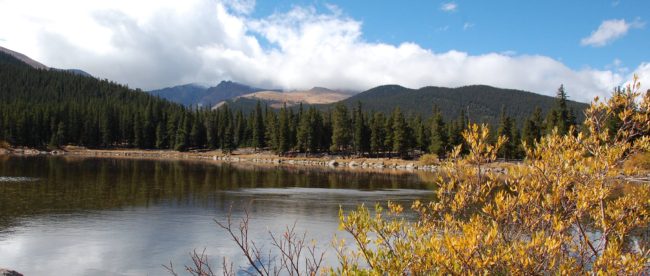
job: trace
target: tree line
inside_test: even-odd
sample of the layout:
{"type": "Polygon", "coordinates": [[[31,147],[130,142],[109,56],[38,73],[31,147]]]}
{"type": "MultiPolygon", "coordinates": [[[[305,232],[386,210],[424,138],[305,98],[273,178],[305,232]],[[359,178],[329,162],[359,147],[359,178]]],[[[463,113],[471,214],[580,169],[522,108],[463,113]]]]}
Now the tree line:
{"type": "MultiPolygon", "coordinates": [[[[328,152],[337,154],[367,156],[398,156],[404,158],[424,153],[434,153],[443,158],[455,145],[463,144],[462,133],[470,122],[463,112],[456,118],[444,118],[435,105],[429,118],[406,113],[397,107],[389,114],[364,110],[361,102],[351,109],[340,103],[332,109],[323,111],[312,107],[289,108],[285,106],[277,110],[257,102],[254,110],[248,113],[231,109],[227,104],[215,110],[203,108],[188,108],[106,80],[101,80],[60,71],[37,70],[23,64],[0,62],[0,139],[13,145],[39,148],[77,145],[92,148],[124,148],[188,150],[193,149],[220,149],[227,153],[241,147],[251,147],[257,150],[269,149],[280,155],[297,152],[311,154],[328,152]]],[[[507,137],[509,142],[503,147],[500,158],[519,158],[523,157],[522,140],[530,144],[555,127],[562,133],[568,133],[570,126],[576,125],[574,113],[567,105],[564,89],[560,87],[555,108],[545,116],[540,108],[522,122],[507,116],[504,108],[498,125],[493,127],[498,135],[507,137]]]]}

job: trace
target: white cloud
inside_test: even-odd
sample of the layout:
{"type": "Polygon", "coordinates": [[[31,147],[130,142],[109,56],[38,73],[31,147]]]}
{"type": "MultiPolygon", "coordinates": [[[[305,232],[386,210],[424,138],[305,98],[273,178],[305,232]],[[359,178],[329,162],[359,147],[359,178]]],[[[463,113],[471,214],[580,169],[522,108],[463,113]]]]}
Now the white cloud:
{"type": "Polygon", "coordinates": [[[458,6],[456,3],[452,2],[447,2],[449,3],[443,3],[441,6],[441,10],[445,12],[454,12],[457,10],[458,6]]]}
{"type": "Polygon", "coordinates": [[[623,19],[612,19],[603,21],[597,30],[593,31],[589,37],[586,37],[581,40],[581,45],[585,46],[602,47],[627,34],[628,31],[632,28],[641,28],[646,24],[638,20],[631,22],[627,22],[623,19]]]}
{"type": "Polygon", "coordinates": [[[256,2],[255,0],[223,0],[224,4],[233,10],[234,12],[242,14],[250,14],[254,9],[256,2]]]}
{"type": "Polygon", "coordinates": [[[537,55],[517,55],[511,52],[473,55],[460,51],[434,52],[411,42],[405,42],[398,45],[370,42],[363,39],[362,22],[345,16],[337,7],[329,7],[329,12],[319,13],[315,8],[295,7],[286,12],[274,14],[264,18],[251,18],[251,8],[238,8],[234,1],[222,2],[210,0],[145,0],[134,2],[130,0],[97,1],[83,0],[48,1],[25,0],[21,1],[3,2],[0,11],[0,36],[6,39],[2,46],[24,53],[37,60],[54,67],[83,69],[96,76],[147,89],[193,82],[213,84],[221,80],[228,79],[260,87],[300,89],[316,86],[361,90],[384,84],[399,84],[410,87],[485,84],[500,87],[521,89],[552,95],[560,84],[564,84],[571,99],[589,101],[594,95],[606,95],[613,87],[622,83],[627,75],[616,71],[584,68],[575,71],[554,58],[537,55]]]}
{"type": "Polygon", "coordinates": [[[467,30],[474,27],[475,25],[475,24],[470,22],[466,22],[465,24],[464,22],[463,29],[463,30],[467,30]]]}

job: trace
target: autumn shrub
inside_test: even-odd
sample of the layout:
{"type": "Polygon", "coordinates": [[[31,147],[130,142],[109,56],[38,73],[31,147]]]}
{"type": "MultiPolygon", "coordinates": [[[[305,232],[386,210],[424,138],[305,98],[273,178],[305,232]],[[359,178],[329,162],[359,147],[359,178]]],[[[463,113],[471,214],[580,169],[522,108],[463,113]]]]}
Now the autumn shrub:
{"type": "Polygon", "coordinates": [[[439,159],[437,154],[425,154],[421,156],[420,157],[418,161],[420,165],[437,165],[440,163],[440,159],[439,159]]]}
{"type": "Polygon", "coordinates": [[[607,274],[624,275],[649,273],[650,253],[647,238],[637,233],[647,231],[650,220],[650,189],[645,184],[629,183],[623,177],[623,164],[633,153],[650,149],[650,95],[638,93],[639,85],[636,80],[623,92],[614,94],[606,103],[595,100],[586,112],[585,133],[574,135],[560,135],[555,131],[534,144],[525,146],[526,162],[509,167],[506,175],[482,169],[486,164],[495,160],[497,152],[506,139],[501,138],[494,144],[488,143],[489,132],[486,126],[472,125],[462,134],[469,148],[468,156],[460,156],[460,146],[453,151],[449,160],[442,163],[442,168],[436,191],[437,200],[432,202],[415,202],[409,207],[420,216],[414,223],[402,217],[404,207],[391,202],[385,207],[378,205],[372,211],[363,206],[347,214],[340,212],[340,226],[354,237],[352,250],[344,240],[336,242],[340,266],[329,270],[334,274],[404,275],[448,274],[452,275],[487,274],[537,275],[544,274],[607,274]],[[627,192],[615,192],[625,185],[627,192]]]}

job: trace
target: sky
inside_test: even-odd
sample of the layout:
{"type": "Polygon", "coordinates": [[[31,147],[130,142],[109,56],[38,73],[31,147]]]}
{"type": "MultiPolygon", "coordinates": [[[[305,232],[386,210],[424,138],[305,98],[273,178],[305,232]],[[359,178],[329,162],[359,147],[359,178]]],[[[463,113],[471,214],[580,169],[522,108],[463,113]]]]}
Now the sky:
{"type": "Polygon", "coordinates": [[[607,96],[615,86],[624,85],[637,73],[645,89],[650,88],[650,37],[647,12],[650,8],[650,0],[634,0],[519,1],[513,0],[475,1],[448,1],[426,0],[400,1],[281,0],[273,1],[237,0],[0,0],[0,46],[23,53],[49,66],[81,69],[93,75],[147,90],[188,83],[214,85],[222,80],[231,80],[259,87],[291,89],[306,89],[316,86],[360,91],[384,84],[397,84],[412,88],[432,85],[451,87],[478,84],[525,90],[552,96],[562,83],[571,99],[588,102],[595,96],[607,96]]]}

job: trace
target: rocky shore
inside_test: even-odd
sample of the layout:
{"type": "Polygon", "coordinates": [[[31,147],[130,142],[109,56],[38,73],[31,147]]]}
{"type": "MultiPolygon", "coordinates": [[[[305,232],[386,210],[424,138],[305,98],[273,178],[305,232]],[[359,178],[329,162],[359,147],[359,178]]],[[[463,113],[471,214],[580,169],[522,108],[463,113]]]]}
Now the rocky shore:
{"type": "Polygon", "coordinates": [[[392,158],[355,158],[336,156],[302,157],[283,157],[268,152],[254,153],[246,149],[229,154],[225,154],[220,151],[200,151],[183,152],[164,150],[135,150],[127,149],[121,150],[117,149],[113,150],[94,150],[76,147],[68,147],[61,150],[45,151],[41,151],[33,149],[3,149],[0,154],[25,156],[44,155],[89,157],[116,158],[151,159],[170,160],[200,160],[239,163],[243,162],[256,164],[279,165],[302,166],[315,166],[335,168],[350,168],[380,170],[384,169],[393,170],[405,170],[412,171],[416,170],[427,171],[435,171],[438,167],[434,165],[425,165],[413,160],[407,160],[392,158]]]}
{"type": "MultiPolygon", "coordinates": [[[[167,150],[141,150],[125,149],[95,150],[78,147],[67,147],[61,150],[45,151],[40,151],[32,149],[4,149],[0,154],[25,156],[42,155],[85,157],[110,158],[150,159],[161,160],[192,160],[214,162],[243,163],[271,166],[304,166],[366,170],[378,172],[403,171],[420,171],[435,172],[440,168],[436,165],[422,164],[415,160],[406,160],[394,158],[363,158],[326,155],[315,157],[308,156],[298,157],[279,156],[269,152],[254,152],[250,149],[242,149],[230,154],[225,154],[220,151],[196,151],[182,152],[167,150]]],[[[503,164],[495,163],[491,166],[487,166],[482,169],[488,171],[505,172],[503,164]]]]}

